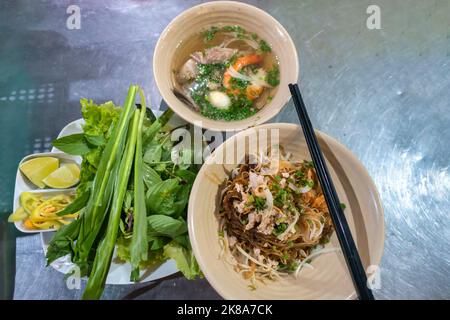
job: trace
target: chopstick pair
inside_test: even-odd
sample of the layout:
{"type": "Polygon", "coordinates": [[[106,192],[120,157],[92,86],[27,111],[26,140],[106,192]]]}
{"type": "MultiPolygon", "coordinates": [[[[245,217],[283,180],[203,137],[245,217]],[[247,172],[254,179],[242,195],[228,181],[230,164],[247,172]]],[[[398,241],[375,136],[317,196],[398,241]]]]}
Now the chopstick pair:
{"type": "Polygon", "coordinates": [[[372,292],[367,286],[367,277],[346,219],[326,164],[309,117],[299,89],[297,84],[289,84],[289,88],[291,92],[294,103],[301,125],[316,171],[317,176],[322,188],[324,195],[336,233],[356,290],[360,300],[374,300],[372,292]]]}

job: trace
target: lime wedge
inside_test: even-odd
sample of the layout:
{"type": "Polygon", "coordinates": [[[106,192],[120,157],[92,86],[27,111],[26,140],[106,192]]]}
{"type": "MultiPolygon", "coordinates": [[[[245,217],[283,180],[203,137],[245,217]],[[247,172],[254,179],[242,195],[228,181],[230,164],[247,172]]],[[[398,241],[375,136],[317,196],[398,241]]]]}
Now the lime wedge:
{"type": "Polygon", "coordinates": [[[20,171],[29,179],[32,183],[40,188],[44,188],[45,184],[41,181],[54,171],[58,169],[59,163],[59,159],[52,157],[38,157],[30,160],[26,161],[19,166],[20,171]]]}
{"type": "Polygon", "coordinates": [[[73,186],[79,182],[80,173],[80,169],[77,164],[72,163],[70,164],[65,164],[56,170],[43,179],[43,183],[49,187],[53,188],[60,189],[68,188],[73,186]]]}

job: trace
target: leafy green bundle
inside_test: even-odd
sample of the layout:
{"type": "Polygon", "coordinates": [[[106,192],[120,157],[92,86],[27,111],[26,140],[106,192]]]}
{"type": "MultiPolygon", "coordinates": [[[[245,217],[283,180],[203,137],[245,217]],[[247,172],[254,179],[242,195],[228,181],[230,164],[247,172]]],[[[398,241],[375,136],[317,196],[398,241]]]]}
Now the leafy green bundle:
{"type": "Polygon", "coordinates": [[[81,176],[75,201],[64,210],[57,214],[62,215],[80,211],[80,217],[57,232],[50,243],[47,253],[47,265],[62,256],[69,254],[73,262],[80,267],[81,274],[89,277],[83,299],[98,299],[102,294],[115,248],[119,259],[132,264],[131,281],[139,281],[142,269],[161,263],[169,259],[174,259],[179,270],[190,280],[202,275],[192,252],[187,233],[186,216],[186,208],[191,188],[197,172],[191,161],[192,152],[184,145],[177,163],[172,162],[172,155],[174,144],[170,139],[171,133],[165,126],[173,113],[170,109],[157,119],[146,109],[144,94],[138,86],[131,86],[123,108],[117,108],[111,101],[99,106],[86,99],[81,99],[82,113],[85,122],[82,133],[64,137],[54,141],[53,145],[62,151],[74,155],[82,156],[81,176]],[[139,93],[142,106],[139,111],[135,106],[135,98],[139,93]]]}

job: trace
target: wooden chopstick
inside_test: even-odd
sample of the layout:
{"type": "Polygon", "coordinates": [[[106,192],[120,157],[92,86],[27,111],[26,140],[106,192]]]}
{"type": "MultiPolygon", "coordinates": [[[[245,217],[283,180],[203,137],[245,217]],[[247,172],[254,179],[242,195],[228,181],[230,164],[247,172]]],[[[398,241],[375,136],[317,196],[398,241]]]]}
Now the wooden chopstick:
{"type": "Polygon", "coordinates": [[[351,275],[353,283],[360,300],[374,300],[373,294],[367,286],[367,277],[346,219],[340,204],[337,194],[315,134],[299,89],[297,84],[289,84],[289,88],[291,92],[294,103],[309,150],[315,167],[317,176],[322,188],[324,195],[335,229],[338,239],[351,275]]]}

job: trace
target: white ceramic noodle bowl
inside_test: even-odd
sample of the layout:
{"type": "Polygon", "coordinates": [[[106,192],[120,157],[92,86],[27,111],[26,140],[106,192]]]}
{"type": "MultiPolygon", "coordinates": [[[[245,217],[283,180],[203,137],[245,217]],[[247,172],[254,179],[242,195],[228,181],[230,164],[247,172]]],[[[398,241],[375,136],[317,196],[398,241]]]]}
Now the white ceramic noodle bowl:
{"type": "MultiPolygon", "coordinates": [[[[348,299],[357,297],[341,251],[324,254],[313,260],[313,270],[304,268],[297,279],[291,277],[264,285],[260,284],[256,290],[252,291],[248,288],[249,283],[234,271],[232,267],[219,258],[220,250],[217,219],[214,215],[219,184],[226,178],[224,167],[229,171],[238,165],[235,164],[205,164],[201,169],[195,181],[190,197],[188,213],[189,234],[195,255],[203,272],[210,283],[224,298],[231,299],[348,299]]],[[[345,213],[365,267],[379,264],[382,256],[384,240],[384,222],[382,206],[375,186],[364,167],[351,152],[331,137],[317,131],[316,133],[320,142],[331,174],[341,201],[346,204],[345,213]]],[[[227,150],[235,150],[236,146],[253,134],[263,141],[268,139],[261,134],[261,129],[279,129],[279,143],[298,160],[310,159],[306,143],[299,126],[292,124],[267,124],[243,131],[229,139],[214,152],[209,160],[222,159],[227,150]]],[[[251,146],[247,145],[237,159],[241,159],[245,153],[256,153],[256,145],[251,146]]],[[[338,241],[334,233],[326,247],[339,247],[338,241]]]]}

